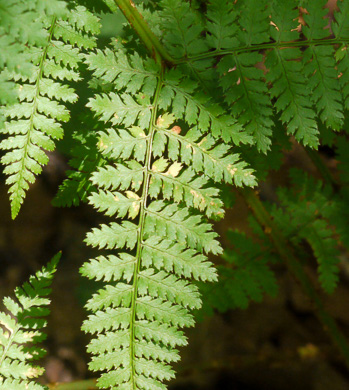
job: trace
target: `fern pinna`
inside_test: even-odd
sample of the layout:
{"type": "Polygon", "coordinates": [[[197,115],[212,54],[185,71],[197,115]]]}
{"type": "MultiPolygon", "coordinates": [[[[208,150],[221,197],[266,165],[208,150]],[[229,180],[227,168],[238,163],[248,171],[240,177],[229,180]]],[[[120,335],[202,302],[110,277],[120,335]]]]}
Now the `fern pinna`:
{"type": "Polygon", "coordinates": [[[33,364],[33,361],[39,359],[45,354],[45,350],[36,345],[45,339],[45,334],[41,331],[46,325],[45,317],[49,314],[48,306],[50,302],[48,296],[51,291],[50,287],[52,282],[61,253],[58,253],[49,263],[33,276],[30,277],[29,282],[24,283],[22,287],[16,289],[15,294],[17,301],[9,297],[3,299],[3,303],[8,312],[0,312],[0,390],[44,390],[45,387],[37,383],[35,379],[42,374],[44,370],[40,367],[33,364]]]}
{"type": "Polygon", "coordinates": [[[55,147],[54,140],[63,138],[63,132],[61,123],[69,120],[69,112],[63,103],[74,103],[78,98],[74,91],[66,82],[78,81],[80,77],[78,68],[81,61],[81,48],[92,49],[95,45],[95,38],[90,34],[96,34],[99,30],[98,19],[81,6],[77,6],[70,10],[64,9],[65,3],[56,0],[42,8],[42,14],[37,21],[41,34],[46,40],[34,41],[30,40],[24,52],[29,68],[26,73],[12,72],[8,68],[2,72],[16,82],[19,102],[2,108],[2,114],[7,120],[4,125],[3,133],[9,136],[0,143],[0,149],[7,151],[0,161],[5,165],[4,173],[8,176],[6,183],[10,186],[9,190],[11,203],[12,217],[16,218],[30,183],[35,182],[35,176],[42,171],[42,166],[48,163],[48,157],[43,150],[52,151],[55,147]]]}
{"type": "Polygon", "coordinates": [[[187,93],[186,88],[196,89],[196,84],[188,79],[179,78],[170,71],[165,73],[152,59],[143,60],[139,55],[126,56],[122,49],[114,53],[108,49],[86,56],[87,63],[96,76],[107,82],[115,83],[115,92],[95,96],[88,105],[101,119],[114,126],[100,133],[99,150],[111,163],[93,172],[91,180],[99,190],[90,194],[89,201],[96,209],[115,219],[108,224],[104,224],[88,233],[86,241],[89,245],[113,251],[84,264],[80,272],[87,277],[108,282],[87,302],[87,308],[94,313],[82,325],[85,331],[96,335],[87,349],[93,356],[90,366],[93,371],[105,371],[97,383],[102,388],[114,387],[120,389],[166,389],[162,381],[171,379],[174,374],[168,364],[179,359],[175,346],[186,345],[186,340],[180,328],[194,324],[190,310],[201,307],[200,294],[192,280],[216,281],[216,271],[207,259],[207,253],[220,254],[221,247],[211,225],[205,221],[205,216],[222,216],[223,210],[218,190],[212,186],[213,181],[253,185],[255,181],[252,172],[226,144],[213,138],[208,131],[209,123],[220,123],[223,119],[206,109],[204,105],[187,93]],[[166,112],[171,107],[175,115],[166,112]]]}

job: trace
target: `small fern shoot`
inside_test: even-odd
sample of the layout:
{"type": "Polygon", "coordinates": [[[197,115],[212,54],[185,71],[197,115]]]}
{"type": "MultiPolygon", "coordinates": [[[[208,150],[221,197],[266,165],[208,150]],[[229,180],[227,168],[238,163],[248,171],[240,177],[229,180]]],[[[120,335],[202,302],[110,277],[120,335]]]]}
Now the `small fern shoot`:
{"type": "Polygon", "coordinates": [[[15,294],[17,301],[9,297],[3,298],[3,303],[7,310],[6,312],[0,312],[0,390],[44,390],[43,386],[35,382],[35,379],[42,374],[44,370],[40,367],[33,364],[33,361],[39,359],[45,354],[45,350],[37,346],[37,343],[45,339],[45,334],[41,331],[46,325],[45,317],[49,314],[48,306],[50,302],[48,296],[51,292],[50,287],[61,253],[58,253],[49,263],[33,276],[23,286],[16,289],[15,294]]]}

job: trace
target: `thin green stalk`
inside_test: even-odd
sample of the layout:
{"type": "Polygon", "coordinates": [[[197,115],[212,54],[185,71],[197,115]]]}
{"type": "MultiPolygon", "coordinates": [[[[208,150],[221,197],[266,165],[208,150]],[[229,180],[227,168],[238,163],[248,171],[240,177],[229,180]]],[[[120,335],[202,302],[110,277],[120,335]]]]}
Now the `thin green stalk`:
{"type": "Polygon", "coordinates": [[[307,46],[315,46],[343,44],[348,44],[348,39],[315,39],[313,40],[285,41],[286,42],[272,42],[253,45],[242,46],[233,49],[225,50],[215,50],[190,57],[181,59],[175,61],[175,64],[180,64],[189,62],[193,62],[206,59],[228,55],[234,55],[247,52],[260,51],[271,49],[277,49],[293,47],[297,47],[301,48],[307,46]]]}
{"type": "Polygon", "coordinates": [[[120,9],[123,13],[126,18],[152,55],[155,60],[159,63],[163,61],[170,63],[175,63],[171,56],[167,53],[154,33],[153,33],[141,14],[140,14],[132,0],[114,0],[116,4],[120,9]]]}
{"type": "Polygon", "coordinates": [[[269,234],[271,240],[290,271],[300,283],[304,291],[313,302],[316,309],[315,313],[329,335],[333,342],[341,353],[347,366],[349,367],[349,346],[345,337],[330,314],[325,309],[320,297],[293,251],[292,247],[287,241],[280,231],[275,225],[271,217],[260,200],[255,191],[249,188],[246,188],[240,191],[245,201],[251,209],[257,220],[264,228],[266,233],[269,234]]]}

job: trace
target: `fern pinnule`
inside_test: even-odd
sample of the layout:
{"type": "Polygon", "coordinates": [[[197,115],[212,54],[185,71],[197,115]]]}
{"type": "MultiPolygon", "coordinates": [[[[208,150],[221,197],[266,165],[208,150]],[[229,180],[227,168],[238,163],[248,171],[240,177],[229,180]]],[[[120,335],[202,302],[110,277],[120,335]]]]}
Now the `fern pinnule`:
{"type": "Polygon", "coordinates": [[[94,76],[106,83],[113,83],[116,89],[120,89],[125,88],[126,92],[135,94],[135,93],[140,91],[149,96],[154,94],[156,86],[156,81],[159,70],[158,66],[153,59],[148,59],[144,60],[136,53],[130,56],[125,55],[124,50],[120,49],[115,51],[108,48],[103,51],[98,50],[94,53],[86,54],[86,61],[94,76]]]}
{"type": "Polygon", "coordinates": [[[69,112],[61,102],[76,102],[77,96],[72,88],[62,83],[62,81],[76,81],[80,79],[78,68],[81,58],[79,50],[84,47],[91,48],[95,46],[95,39],[88,34],[98,32],[98,19],[94,16],[89,14],[83,7],[78,6],[59,18],[55,16],[50,17],[42,16],[42,22],[45,27],[46,42],[40,45],[29,46],[28,51],[33,63],[32,70],[29,76],[13,74],[13,78],[18,84],[19,97],[20,103],[4,108],[3,113],[7,120],[4,131],[9,137],[1,142],[0,148],[7,151],[1,161],[5,166],[4,173],[8,175],[6,182],[10,186],[9,190],[10,196],[12,217],[16,218],[30,183],[34,182],[36,177],[42,170],[42,166],[48,163],[48,157],[43,150],[52,151],[55,147],[54,140],[62,138],[63,132],[61,122],[69,121],[69,112]],[[89,22],[89,27],[84,26],[83,22],[89,22]]]}
{"type": "Polygon", "coordinates": [[[3,299],[3,303],[8,313],[0,312],[0,390],[42,390],[45,388],[35,382],[35,379],[42,374],[44,370],[40,367],[33,364],[33,361],[42,357],[46,352],[36,344],[44,339],[46,335],[41,331],[46,325],[45,317],[49,314],[48,306],[50,301],[47,297],[51,292],[50,287],[61,253],[57,253],[48,265],[44,267],[19,288],[15,290],[16,301],[8,297],[3,299]]]}
{"type": "Polygon", "coordinates": [[[266,1],[252,0],[245,0],[240,6],[238,20],[241,27],[238,34],[241,46],[250,46],[270,42],[270,24],[269,20],[270,10],[270,2],[266,1]]]}
{"type": "Polygon", "coordinates": [[[207,18],[206,26],[207,34],[206,39],[209,47],[216,50],[231,49],[238,46],[239,42],[237,36],[238,30],[238,26],[236,22],[238,15],[235,5],[226,0],[213,0],[208,3],[206,16],[207,18]]]}
{"type": "Polygon", "coordinates": [[[163,37],[163,43],[166,50],[175,58],[189,57],[207,51],[208,46],[204,39],[200,38],[204,28],[204,26],[199,14],[186,2],[179,2],[175,0],[162,0],[160,4],[161,8],[159,13],[161,26],[164,31],[166,31],[163,37]]]}

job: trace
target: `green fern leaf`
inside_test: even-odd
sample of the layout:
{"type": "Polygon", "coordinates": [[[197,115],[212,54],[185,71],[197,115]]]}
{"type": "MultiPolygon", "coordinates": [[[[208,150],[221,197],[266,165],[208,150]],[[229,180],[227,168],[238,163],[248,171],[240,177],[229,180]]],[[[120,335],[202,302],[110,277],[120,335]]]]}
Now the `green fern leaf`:
{"type": "Polygon", "coordinates": [[[338,218],[333,214],[336,210],[334,201],[331,197],[331,193],[328,188],[324,188],[321,182],[317,182],[303,172],[296,170],[291,170],[291,178],[294,185],[293,193],[287,189],[279,189],[278,194],[283,209],[273,209],[274,219],[279,227],[292,242],[298,246],[302,239],[308,242],[318,263],[318,270],[320,283],[326,292],[333,293],[338,281],[338,271],[339,253],[337,240],[329,223],[329,219],[338,218]]]}
{"type": "MultiPolygon", "coordinates": [[[[334,50],[333,46],[315,46],[311,45],[305,52],[303,58],[305,65],[304,70],[309,80],[308,85],[312,92],[312,99],[317,110],[321,120],[330,128],[337,130],[342,128],[344,118],[340,88],[338,81],[338,75],[335,69],[334,50]]],[[[327,25],[325,17],[327,10],[322,7],[318,4],[310,3],[307,7],[308,14],[304,15],[304,19],[307,24],[304,28],[303,31],[308,40],[317,39],[322,39],[328,36],[328,30],[325,29],[327,25]]]]}
{"type": "Polygon", "coordinates": [[[31,46],[27,48],[33,65],[29,76],[11,74],[15,81],[22,81],[24,84],[18,84],[19,97],[20,103],[3,108],[3,113],[7,120],[4,131],[9,137],[0,143],[0,148],[7,151],[1,161],[6,166],[3,172],[9,176],[6,182],[10,186],[9,190],[11,203],[12,218],[16,217],[30,184],[34,182],[36,177],[42,170],[42,166],[48,163],[48,157],[43,150],[52,151],[55,146],[54,140],[62,138],[63,134],[61,123],[69,120],[69,112],[61,102],[73,102],[77,101],[77,96],[71,88],[66,85],[62,85],[58,80],[79,80],[78,66],[81,60],[79,50],[68,44],[90,48],[95,46],[95,40],[88,35],[81,32],[82,27],[79,21],[85,15],[92,24],[87,30],[92,32],[97,31],[98,19],[90,14],[82,7],[78,6],[60,18],[54,16],[49,19],[43,15],[42,24],[48,27],[43,30],[46,37],[46,43],[31,46]]]}
{"type": "MultiPolygon", "coordinates": [[[[339,79],[342,90],[344,104],[347,111],[349,108],[349,58],[348,45],[343,45],[338,49],[339,57],[340,57],[338,66],[338,70],[340,75],[340,79],[339,79]]],[[[333,31],[336,37],[337,38],[348,39],[349,35],[349,25],[348,21],[349,13],[349,6],[347,2],[343,1],[339,1],[338,6],[339,10],[335,14],[336,22],[332,24],[333,31]]]]}
{"type": "Polygon", "coordinates": [[[267,87],[264,81],[264,75],[262,70],[257,68],[256,64],[263,61],[263,56],[258,53],[245,53],[240,55],[226,56],[219,62],[218,69],[221,75],[220,84],[223,88],[226,102],[231,106],[231,111],[235,117],[239,119],[244,126],[247,132],[253,136],[256,141],[256,145],[259,150],[265,152],[270,148],[271,142],[270,138],[272,133],[272,128],[274,124],[272,118],[273,113],[270,99],[268,95],[267,87]]]}
{"type": "MultiPolygon", "coordinates": [[[[218,285],[213,288],[209,285],[200,286],[203,290],[204,311],[209,312],[213,309],[217,309],[222,312],[237,308],[246,309],[249,305],[251,301],[260,302],[264,299],[265,295],[275,297],[278,292],[278,284],[274,273],[270,267],[271,264],[277,260],[273,254],[264,232],[262,232],[263,237],[258,237],[258,245],[253,239],[242,232],[229,230],[227,237],[233,249],[226,249],[223,255],[224,263],[218,267],[219,277],[218,285]]],[[[251,223],[252,232],[257,233],[251,223]]]]}
{"type": "Polygon", "coordinates": [[[130,126],[136,122],[139,117],[141,119],[139,125],[146,128],[149,125],[151,113],[151,107],[147,102],[143,102],[140,104],[129,94],[125,93],[119,96],[119,95],[112,92],[108,95],[104,94],[90,100],[87,106],[91,108],[96,113],[101,116],[101,120],[106,122],[110,120],[114,125],[123,124],[126,126],[130,126]]]}
{"type": "Polygon", "coordinates": [[[218,196],[219,192],[218,190],[208,186],[209,184],[208,180],[203,176],[197,176],[194,170],[190,168],[183,170],[181,164],[177,163],[167,166],[166,172],[152,172],[152,176],[149,183],[149,195],[153,198],[158,198],[161,191],[162,191],[163,198],[167,200],[173,199],[177,203],[183,202],[190,207],[195,207],[201,211],[205,210],[208,217],[215,215],[218,216],[224,215],[223,204],[218,196]]]}
{"type": "Polygon", "coordinates": [[[51,292],[50,288],[57,264],[61,256],[60,252],[51,261],[48,265],[29,279],[29,282],[24,283],[22,287],[15,290],[16,301],[8,297],[3,299],[3,303],[7,310],[8,314],[0,311],[0,390],[23,390],[27,389],[38,390],[44,390],[43,386],[36,384],[34,380],[45,371],[40,367],[34,365],[33,361],[42,357],[46,353],[43,349],[37,346],[37,343],[43,340],[45,336],[42,332],[42,328],[46,326],[46,320],[44,319],[49,313],[48,306],[50,301],[47,297],[51,292]]]}
{"type": "Polygon", "coordinates": [[[238,185],[255,185],[255,180],[252,171],[223,141],[214,139],[208,132],[230,132],[229,137],[250,142],[231,118],[224,117],[220,108],[211,104],[203,97],[194,100],[191,96],[198,86],[176,69],[165,74],[150,60],[143,60],[136,54],[128,58],[120,49],[114,53],[107,50],[87,56],[86,60],[90,68],[101,81],[113,85],[113,92],[98,95],[87,103],[101,120],[112,124],[113,128],[99,132],[98,149],[111,164],[98,168],[92,175],[90,180],[98,190],[90,195],[89,202],[98,210],[113,217],[113,221],[89,232],[86,239],[88,245],[108,250],[105,255],[92,259],[81,268],[81,273],[91,279],[103,280],[106,284],[90,298],[86,306],[92,313],[82,326],[85,331],[95,335],[88,348],[92,355],[90,370],[103,372],[98,382],[98,387],[117,387],[121,389],[166,389],[162,381],[171,379],[175,374],[168,364],[179,359],[177,351],[172,347],[187,344],[180,328],[195,325],[191,311],[202,306],[198,288],[190,280],[216,281],[216,271],[206,257],[209,252],[218,254],[222,252],[217,235],[201,213],[218,216],[224,213],[218,191],[210,186],[213,181],[234,182],[238,185]],[[183,131],[175,122],[176,117],[186,120],[183,131]],[[145,94],[146,90],[155,94],[152,101],[145,94]],[[163,111],[171,106],[176,114],[169,114],[163,111]]]}
{"type": "Polygon", "coordinates": [[[173,272],[180,277],[192,278],[204,281],[216,281],[217,277],[211,263],[207,261],[207,257],[195,249],[189,248],[184,244],[176,243],[167,239],[163,240],[159,237],[153,235],[144,241],[143,256],[143,261],[145,266],[154,265],[158,270],[163,268],[168,272],[173,272]]]}
{"type": "Polygon", "coordinates": [[[90,70],[93,70],[94,76],[107,83],[114,83],[116,88],[119,89],[126,88],[126,92],[135,94],[135,93],[140,91],[149,96],[153,95],[155,91],[157,75],[160,69],[152,59],[143,60],[136,52],[129,60],[125,53],[121,50],[115,52],[109,49],[107,49],[103,52],[99,50],[95,53],[90,54],[86,56],[86,62],[88,65],[90,70]]]}
{"type": "MultiPolygon", "coordinates": [[[[296,60],[302,57],[300,49],[296,48],[286,48],[280,47],[273,50],[267,54],[266,65],[269,70],[266,76],[267,81],[272,84],[270,92],[272,97],[276,99],[275,105],[276,111],[282,113],[280,117],[283,123],[287,125],[288,134],[294,134],[297,140],[316,149],[319,142],[317,124],[315,118],[315,114],[312,107],[309,88],[307,86],[307,81],[302,72],[302,63],[296,60]]],[[[273,24],[271,27],[271,37],[278,43],[285,41],[290,41],[297,40],[299,36],[296,30],[297,24],[298,10],[296,7],[296,2],[291,0],[280,2],[274,2],[272,8],[271,17],[273,24]]]]}

